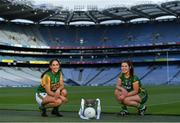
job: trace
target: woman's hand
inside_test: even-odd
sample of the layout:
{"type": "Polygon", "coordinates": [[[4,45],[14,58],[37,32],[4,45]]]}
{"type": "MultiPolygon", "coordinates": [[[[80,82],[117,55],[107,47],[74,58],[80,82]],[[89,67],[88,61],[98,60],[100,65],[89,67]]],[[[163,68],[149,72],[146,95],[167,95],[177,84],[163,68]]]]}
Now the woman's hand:
{"type": "Polygon", "coordinates": [[[55,98],[57,98],[55,99],[60,98],[60,89],[57,89],[55,93],[55,98]]]}
{"type": "Polygon", "coordinates": [[[128,92],[128,91],[122,87],[119,88],[119,89],[121,93],[120,98],[122,101],[126,96],[127,98],[128,92]]]}
{"type": "Polygon", "coordinates": [[[121,95],[127,96],[128,94],[128,92],[125,88],[121,87],[120,90],[121,91],[121,95]]]}
{"type": "Polygon", "coordinates": [[[125,96],[123,95],[122,94],[119,98],[121,99],[119,100],[124,100],[125,96]]]}

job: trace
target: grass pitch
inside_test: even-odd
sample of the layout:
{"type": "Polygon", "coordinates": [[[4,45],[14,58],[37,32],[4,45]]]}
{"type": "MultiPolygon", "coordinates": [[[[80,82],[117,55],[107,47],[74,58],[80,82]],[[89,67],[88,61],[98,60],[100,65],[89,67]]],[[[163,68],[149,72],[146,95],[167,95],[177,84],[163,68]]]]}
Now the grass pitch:
{"type": "Polygon", "coordinates": [[[67,87],[68,93],[68,97],[69,101],[66,105],[62,105],[60,109],[64,115],[64,117],[60,118],[53,116],[48,111],[49,117],[45,118],[41,117],[35,99],[35,88],[0,88],[0,121],[5,122],[27,122],[25,121],[34,122],[79,122],[87,120],[81,120],[78,115],[78,111],[80,107],[80,102],[81,98],[91,98],[93,99],[100,98],[101,102],[102,110],[101,120],[96,120],[92,119],[87,121],[97,122],[174,122],[172,121],[180,122],[180,86],[147,86],[146,88],[149,94],[149,99],[147,103],[148,108],[145,116],[137,116],[137,108],[129,108],[130,115],[126,117],[118,116],[115,114],[120,111],[120,104],[115,100],[114,95],[114,87],[92,87],[82,86],[80,87],[67,87]]]}

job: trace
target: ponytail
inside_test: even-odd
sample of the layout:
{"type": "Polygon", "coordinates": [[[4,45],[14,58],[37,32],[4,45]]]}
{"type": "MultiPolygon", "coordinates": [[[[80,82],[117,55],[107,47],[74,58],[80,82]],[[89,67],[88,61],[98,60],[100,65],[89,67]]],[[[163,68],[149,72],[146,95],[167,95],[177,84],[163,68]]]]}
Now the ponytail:
{"type": "Polygon", "coordinates": [[[42,73],[41,78],[42,79],[45,74],[51,70],[49,67],[45,72],[42,73]]]}

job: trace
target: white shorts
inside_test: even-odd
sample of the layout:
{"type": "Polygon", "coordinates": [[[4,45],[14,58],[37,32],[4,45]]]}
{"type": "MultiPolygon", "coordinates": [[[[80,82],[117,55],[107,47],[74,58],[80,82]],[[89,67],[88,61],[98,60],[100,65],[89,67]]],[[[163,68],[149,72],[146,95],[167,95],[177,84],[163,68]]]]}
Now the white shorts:
{"type": "Polygon", "coordinates": [[[36,93],[35,98],[36,96],[36,100],[39,106],[43,105],[42,104],[43,98],[45,98],[47,94],[48,93],[36,93]]]}

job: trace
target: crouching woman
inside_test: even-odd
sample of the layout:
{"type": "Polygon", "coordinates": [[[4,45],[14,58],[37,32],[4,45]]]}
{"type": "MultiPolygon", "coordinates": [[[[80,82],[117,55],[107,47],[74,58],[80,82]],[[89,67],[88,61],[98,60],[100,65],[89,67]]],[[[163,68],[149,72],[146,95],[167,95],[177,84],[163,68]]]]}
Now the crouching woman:
{"type": "Polygon", "coordinates": [[[123,61],[121,64],[121,74],[119,76],[115,89],[115,96],[118,102],[122,105],[122,109],[119,114],[122,115],[128,115],[129,113],[127,108],[128,106],[135,107],[138,109],[138,114],[140,115],[144,115],[145,112],[147,107],[145,105],[146,100],[147,102],[148,96],[147,91],[143,88],[142,87],[140,79],[135,75],[134,74],[134,69],[132,63],[129,61],[123,61]]]}
{"type": "Polygon", "coordinates": [[[35,94],[36,100],[39,105],[39,109],[41,110],[41,116],[46,117],[48,116],[46,111],[48,107],[49,108],[53,108],[53,109],[51,113],[52,114],[60,117],[64,116],[58,111],[58,109],[61,105],[66,103],[68,101],[67,98],[67,91],[64,87],[64,85],[62,73],[60,69],[60,62],[56,59],[54,59],[50,61],[48,70],[45,71],[41,76],[41,83],[38,87],[35,94]]]}

